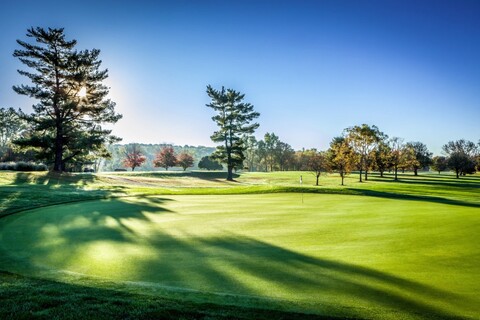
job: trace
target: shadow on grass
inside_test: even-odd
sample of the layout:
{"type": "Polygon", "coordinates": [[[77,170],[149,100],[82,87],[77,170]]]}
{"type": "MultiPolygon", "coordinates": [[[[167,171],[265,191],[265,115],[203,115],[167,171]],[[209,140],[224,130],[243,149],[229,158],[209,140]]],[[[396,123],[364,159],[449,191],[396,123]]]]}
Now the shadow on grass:
{"type": "Polygon", "coordinates": [[[433,186],[442,186],[450,188],[463,188],[480,189],[480,179],[460,179],[452,178],[447,180],[445,179],[439,179],[431,178],[431,176],[424,176],[420,175],[416,177],[410,175],[406,175],[400,176],[398,180],[394,180],[393,177],[381,177],[378,175],[373,175],[369,177],[369,181],[373,181],[391,183],[411,184],[433,186]]]}
{"type": "MultiPolygon", "coordinates": [[[[181,214],[169,211],[164,205],[168,199],[142,197],[133,202],[126,198],[70,204],[64,211],[53,209],[35,217],[30,212],[31,223],[27,225],[20,249],[25,251],[20,254],[33,264],[50,265],[56,268],[119,280],[153,284],[170,290],[215,295],[217,304],[282,309],[290,305],[297,309],[314,312],[324,316],[362,318],[367,316],[364,312],[376,312],[387,309],[387,317],[396,314],[446,319],[455,317],[449,310],[467,307],[472,303],[457,295],[374,269],[322,258],[313,257],[254,239],[227,233],[223,236],[211,237],[201,236],[177,229],[171,231],[167,222],[157,219],[158,215],[170,214],[169,219],[184,218],[181,214]]],[[[2,239],[7,242],[20,241],[12,235],[2,239]]],[[[11,222],[20,217],[11,216],[11,222]]]]}
{"type": "MultiPolygon", "coordinates": [[[[30,319],[34,318],[47,319],[134,319],[236,319],[322,319],[320,316],[298,313],[207,304],[176,300],[126,292],[116,290],[104,289],[26,277],[15,274],[0,271],[0,302],[0,319],[30,319]]],[[[323,319],[335,319],[330,316],[323,319]]]]}
{"type": "MultiPolygon", "coordinates": [[[[118,176],[127,176],[148,177],[165,179],[172,178],[191,177],[200,179],[205,180],[226,180],[227,175],[227,171],[160,171],[156,172],[148,172],[142,173],[144,172],[134,173],[123,173],[118,176]]],[[[233,178],[237,178],[241,175],[233,173],[233,178]]]]}
{"type": "Polygon", "coordinates": [[[46,206],[58,203],[66,203],[85,200],[107,198],[122,195],[125,188],[121,186],[112,186],[106,189],[87,190],[86,187],[95,183],[98,179],[95,175],[89,174],[77,174],[73,175],[69,174],[47,173],[43,174],[22,172],[16,173],[11,183],[0,185],[0,217],[8,215],[25,210],[46,206]]]}
{"type": "Polygon", "coordinates": [[[480,203],[474,203],[466,201],[457,200],[439,197],[431,196],[412,195],[381,191],[360,189],[354,188],[345,188],[353,193],[352,194],[391,199],[427,202],[443,204],[476,208],[480,208],[480,203]]]}

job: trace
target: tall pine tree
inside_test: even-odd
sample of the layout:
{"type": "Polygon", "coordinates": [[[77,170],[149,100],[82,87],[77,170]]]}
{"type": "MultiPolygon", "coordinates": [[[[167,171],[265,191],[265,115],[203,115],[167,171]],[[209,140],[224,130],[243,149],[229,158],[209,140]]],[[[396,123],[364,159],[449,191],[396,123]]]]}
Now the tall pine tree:
{"type": "Polygon", "coordinates": [[[220,143],[212,157],[219,160],[227,165],[227,180],[233,181],[233,169],[241,167],[245,158],[243,153],[245,149],[242,137],[247,134],[252,134],[259,126],[258,122],[250,124],[255,118],[259,117],[260,113],[253,111],[253,104],[243,102],[244,95],[232,89],[225,90],[223,86],[221,90],[215,90],[209,84],[207,87],[207,93],[211,100],[206,106],[212,108],[217,114],[211,119],[218,125],[219,130],[214,132],[211,138],[213,142],[220,143]]]}
{"type": "Polygon", "coordinates": [[[102,129],[102,125],[108,123],[115,123],[122,117],[114,111],[115,103],[106,98],[110,89],[101,82],[108,77],[108,70],[101,70],[99,57],[100,51],[96,49],[78,51],[74,49],[77,44],[76,40],[65,40],[64,28],[46,30],[40,27],[27,29],[27,37],[33,39],[35,43],[16,40],[22,49],[15,50],[13,55],[33,71],[18,70],[20,74],[30,79],[32,85],[22,85],[12,87],[18,94],[26,95],[39,101],[33,107],[33,113],[21,115],[29,125],[28,134],[21,139],[16,141],[18,145],[29,148],[36,148],[39,158],[53,164],[53,171],[65,171],[67,164],[85,161],[93,154],[104,156],[108,155],[104,144],[121,140],[110,134],[111,130],[102,129]]]}

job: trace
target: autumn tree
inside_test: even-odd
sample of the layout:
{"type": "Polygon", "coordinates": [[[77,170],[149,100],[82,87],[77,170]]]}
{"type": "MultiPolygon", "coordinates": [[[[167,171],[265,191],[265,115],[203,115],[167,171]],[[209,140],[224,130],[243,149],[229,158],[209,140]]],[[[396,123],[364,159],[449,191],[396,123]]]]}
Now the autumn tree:
{"type": "Polygon", "coordinates": [[[35,99],[39,102],[33,106],[33,114],[22,114],[22,118],[27,122],[28,126],[27,134],[15,142],[20,146],[26,148],[37,148],[39,157],[48,162],[52,162],[54,171],[64,171],[68,163],[80,161],[94,152],[107,155],[105,145],[121,140],[111,135],[111,130],[103,129],[102,125],[115,123],[122,117],[114,111],[115,103],[108,99],[109,88],[102,83],[108,76],[108,70],[100,70],[101,60],[99,60],[100,51],[96,49],[76,51],[75,47],[78,41],[65,39],[64,29],[48,28],[47,30],[38,27],[27,29],[27,37],[35,42],[16,40],[22,49],[15,50],[13,55],[29,68],[29,71],[19,70],[20,75],[27,77],[33,84],[16,86],[12,88],[18,93],[35,99]]]}
{"type": "Polygon", "coordinates": [[[442,156],[435,156],[434,158],[433,156],[431,168],[435,171],[439,172],[437,173],[439,174],[443,171],[447,170],[448,167],[446,158],[442,156]]]}
{"type": "Polygon", "coordinates": [[[173,167],[177,165],[177,157],[174,150],[172,146],[166,146],[161,149],[156,155],[155,159],[154,160],[154,166],[157,167],[162,167],[166,169],[167,171],[169,167],[173,167]]]}
{"type": "Polygon", "coordinates": [[[473,142],[462,139],[455,141],[451,141],[444,145],[442,149],[448,156],[447,163],[448,167],[456,173],[456,176],[458,179],[460,175],[471,174],[475,173],[476,169],[475,167],[476,165],[475,159],[478,155],[478,150],[477,146],[473,142]]]}
{"type": "Polygon", "coordinates": [[[243,102],[245,95],[232,89],[225,89],[223,86],[221,90],[215,90],[209,84],[207,87],[207,93],[211,100],[206,106],[213,109],[217,114],[211,118],[217,124],[218,128],[211,137],[212,141],[220,144],[212,156],[227,165],[227,180],[233,181],[233,169],[242,166],[245,158],[244,153],[245,148],[242,137],[245,135],[253,134],[255,130],[259,127],[259,123],[252,123],[253,120],[259,117],[259,113],[254,111],[252,104],[243,102]]]}
{"type": "Polygon", "coordinates": [[[192,167],[194,163],[194,159],[192,155],[186,152],[183,152],[179,154],[177,158],[177,165],[183,168],[183,169],[185,172],[187,168],[192,167]]]}
{"type": "Polygon", "coordinates": [[[327,173],[330,168],[328,158],[325,152],[318,152],[317,150],[314,149],[306,151],[307,159],[306,170],[311,171],[315,175],[316,179],[316,186],[320,185],[319,184],[319,178],[322,173],[327,173]]]}
{"type": "Polygon", "coordinates": [[[345,136],[350,145],[354,151],[358,156],[358,160],[357,164],[360,172],[359,181],[362,182],[362,176],[364,170],[365,172],[365,180],[369,179],[368,178],[368,172],[369,166],[372,162],[373,152],[383,137],[387,137],[374,125],[370,126],[366,124],[362,124],[361,126],[350,127],[344,130],[345,136]]]}
{"type": "Polygon", "coordinates": [[[422,169],[427,167],[431,164],[432,160],[432,153],[430,153],[426,145],[420,142],[410,142],[406,144],[407,147],[412,149],[413,151],[415,161],[412,162],[412,168],[414,171],[414,175],[417,176],[418,174],[418,169],[422,169]]]}
{"type": "Polygon", "coordinates": [[[136,167],[140,167],[146,160],[146,157],[144,156],[142,151],[140,147],[136,144],[132,144],[132,145],[127,146],[125,152],[125,157],[123,161],[123,165],[132,169],[133,172],[136,167]]]}
{"type": "Polygon", "coordinates": [[[222,170],[223,168],[222,164],[221,164],[217,161],[213,159],[209,156],[205,156],[203,157],[202,157],[198,164],[198,167],[201,169],[212,170],[222,170]]]}
{"type": "Polygon", "coordinates": [[[353,168],[355,161],[355,155],[352,149],[347,140],[343,137],[334,137],[330,144],[330,148],[328,151],[328,157],[329,155],[331,165],[333,170],[337,171],[340,175],[341,179],[341,185],[344,186],[344,179],[346,175],[350,173],[353,168]]]}

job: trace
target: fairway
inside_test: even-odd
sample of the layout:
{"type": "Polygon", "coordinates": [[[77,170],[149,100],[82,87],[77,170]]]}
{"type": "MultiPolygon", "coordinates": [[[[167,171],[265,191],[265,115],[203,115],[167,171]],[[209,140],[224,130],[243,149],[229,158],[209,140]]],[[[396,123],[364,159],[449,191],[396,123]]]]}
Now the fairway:
{"type": "Polygon", "coordinates": [[[12,268],[28,274],[60,279],[73,275],[110,281],[126,286],[126,290],[140,290],[216,303],[273,308],[342,317],[409,319],[458,317],[475,318],[480,314],[480,277],[478,271],[480,256],[478,233],[480,221],[478,206],[403,199],[332,194],[305,194],[295,193],[270,194],[138,196],[89,201],[52,206],[31,210],[5,217],[0,226],[0,253],[8,257],[12,268]]]}

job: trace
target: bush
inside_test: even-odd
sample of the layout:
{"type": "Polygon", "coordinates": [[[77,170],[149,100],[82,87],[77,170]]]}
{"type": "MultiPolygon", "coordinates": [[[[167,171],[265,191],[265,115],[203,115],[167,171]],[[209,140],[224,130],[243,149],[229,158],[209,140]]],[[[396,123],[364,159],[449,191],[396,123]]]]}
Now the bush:
{"type": "Polygon", "coordinates": [[[38,164],[31,162],[3,162],[5,163],[0,163],[0,170],[21,171],[47,171],[48,169],[46,165],[44,164],[38,164]]]}
{"type": "Polygon", "coordinates": [[[15,163],[13,162],[2,162],[4,163],[0,163],[0,170],[8,170],[12,171],[15,170],[15,163]]]}

